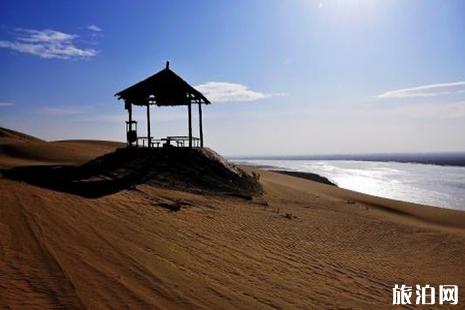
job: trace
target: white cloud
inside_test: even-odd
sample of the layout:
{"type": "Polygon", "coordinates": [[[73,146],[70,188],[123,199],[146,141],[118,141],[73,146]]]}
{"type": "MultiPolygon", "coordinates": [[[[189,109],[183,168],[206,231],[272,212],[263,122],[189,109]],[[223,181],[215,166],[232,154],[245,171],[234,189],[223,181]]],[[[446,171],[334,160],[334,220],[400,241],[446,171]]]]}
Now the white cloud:
{"type": "Polygon", "coordinates": [[[82,48],[78,47],[74,44],[74,40],[79,36],[73,34],[69,34],[49,29],[42,30],[24,29],[17,29],[16,32],[17,35],[14,41],[0,40],[0,48],[6,48],[20,52],[30,54],[48,59],[55,58],[59,59],[80,58],[86,58],[95,56],[97,54],[96,50],[89,48],[82,48]]]}
{"type": "Polygon", "coordinates": [[[104,30],[96,25],[92,24],[92,25],[87,26],[87,29],[95,32],[100,32],[104,30]]]}
{"type": "Polygon", "coordinates": [[[389,91],[377,96],[379,98],[399,98],[422,97],[428,97],[440,95],[459,93],[465,92],[465,81],[457,81],[459,82],[442,83],[426,85],[415,87],[389,91]]]}
{"type": "Polygon", "coordinates": [[[0,102],[0,107],[7,107],[14,106],[15,104],[11,102],[0,102]]]}
{"type": "Polygon", "coordinates": [[[246,86],[241,84],[225,82],[209,82],[195,86],[195,88],[206,96],[209,100],[213,102],[246,101],[253,101],[261,99],[268,98],[274,96],[279,96],[286,95],[281,93],[277,94],[267,94],[251,90],[246,86]]]}

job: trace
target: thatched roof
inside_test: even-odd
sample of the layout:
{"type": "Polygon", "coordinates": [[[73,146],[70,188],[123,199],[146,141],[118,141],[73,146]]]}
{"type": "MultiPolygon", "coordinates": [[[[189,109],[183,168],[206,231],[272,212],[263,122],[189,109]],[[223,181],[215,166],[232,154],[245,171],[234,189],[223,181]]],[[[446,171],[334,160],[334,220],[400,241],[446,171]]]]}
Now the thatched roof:
{"type": "Polygon", "coordinates": [[[158,106],[174,106],[187,105],[190,103],[199,103],[209,104],[210,102],[207,98],[171,70],[169,68],[169,62],[167,62],[166,68],[142,81],[135,84],[115,94],[118,98],[135,105],[147,105],[148,102],[158,106]]]}

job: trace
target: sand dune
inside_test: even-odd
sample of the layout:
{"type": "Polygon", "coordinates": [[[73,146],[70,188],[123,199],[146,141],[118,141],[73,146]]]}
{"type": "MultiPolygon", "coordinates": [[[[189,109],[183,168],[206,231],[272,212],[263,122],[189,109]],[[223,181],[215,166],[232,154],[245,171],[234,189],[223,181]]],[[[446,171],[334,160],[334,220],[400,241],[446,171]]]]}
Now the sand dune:
{"type": "Polygon", "coordinates": [[[106,141],[84,140],[79,140],[57,141],[47,142],[38,138],[11,130],[0,127],[0,168],[38,164],[79,164],[84,163],[96,157],[115,150],[118,147],[122,147],[122,143],[106,141]]]}
{"type": "Polygon", "coordinates": [[[45,141],[33,136],[29,135],[16,131],[1,127],[0,128],[0,144],[2,144],[10,142],[45,142],[45,141]]]}
{"type": "MultiPolygon", "coordinates": [[[[247,200],[221,195],[202,195],[145,184],[95,199],[50,190],[6,179],[0,179],[0,306],[54,308],[58,307],[75,308],[235,308],[261,309],[274,308],[385,308],[391,305],[391,288],[395,283],[418,284],[458,284],[462,289],[465,285],[465,213],[411,204],[373,197],[302,179],[266,171],[259,171],[265,194],[263,199],[247,200]],[[181,208],[177,213],[164,208],[168,204],[179,204],[181,208]]],[[[78,148],[69,162],[91,155],[78,153],[84,148],[78,148]]],[[[41,156],[43,162],[55,162],[53,145],[50,158],[41,156]]],[[[0,158],[11,165],[12,152],[0,158]]],[[[461,289],[459,298],[464,301],[465,295],[461,289]]],[[[39,154],[32,154],[35,161],[39,154]]]]}

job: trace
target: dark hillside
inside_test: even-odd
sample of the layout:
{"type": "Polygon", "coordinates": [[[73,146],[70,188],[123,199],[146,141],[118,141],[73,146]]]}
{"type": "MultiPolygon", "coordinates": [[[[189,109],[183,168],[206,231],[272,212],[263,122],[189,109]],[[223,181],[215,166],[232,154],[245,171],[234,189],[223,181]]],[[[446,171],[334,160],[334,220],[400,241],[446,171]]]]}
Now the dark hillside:
{"type": "Polygon", "coordinates": [[[262,190],[256,176],[251,176],[235,166],[229,163],[216,153],[209,149],[167,148],[122,148],[97,158],[81,166],[37,166],[19,167],[4,171],[3,174],[11,179],[20,180],[39,186],[89,197],[98,197],[133,187],[138,184],[145,183],[175,189],[200,193],[224,194],[250,198],[254,195],[260,194],[262,190]]]}

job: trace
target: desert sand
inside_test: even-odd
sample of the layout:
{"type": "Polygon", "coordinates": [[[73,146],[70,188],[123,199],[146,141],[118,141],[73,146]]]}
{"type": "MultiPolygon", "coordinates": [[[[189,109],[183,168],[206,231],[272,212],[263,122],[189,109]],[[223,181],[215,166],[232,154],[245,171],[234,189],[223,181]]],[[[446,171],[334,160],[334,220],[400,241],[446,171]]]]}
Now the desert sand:
{"type": "MultiPolygon", "coordinates": [[[[303,179],[243,166],[246,171],[259,173],[264,192],[263,198],[250,200],[222,195],[200,194],[145,184],[98,198],[88,198],[43,188],[0,177],[0,307],[25,308],[153,308],[168,309],[191,308],[230,309],[305,308],[387,308],[391,306],[393,284],[456,284],[460,286],[460,302],[465,302],[465,213],[374,197],[303,179]],[[173,212],[163,206],[172,203],[183,205],[179,211],[173,212]]],[[[45,142],[32,137],[1,131],[0,165],[5,169],[19,165],[69,163],[78,164],[113,150],[121,144],[107,142],[83,141],[45,142]]]]}
{"type": "Polygon", "coordinates": [[[0,127],[0,168],[5,168],[28,165],[57,164],[81,164],[103,154],[114,151],[115,148],[123,146],[123,143],[107,141],[87,140],[78,140],[56,141],[48,142],[26,134],[0,127]]]}

